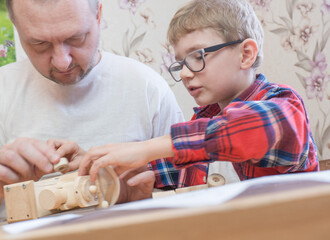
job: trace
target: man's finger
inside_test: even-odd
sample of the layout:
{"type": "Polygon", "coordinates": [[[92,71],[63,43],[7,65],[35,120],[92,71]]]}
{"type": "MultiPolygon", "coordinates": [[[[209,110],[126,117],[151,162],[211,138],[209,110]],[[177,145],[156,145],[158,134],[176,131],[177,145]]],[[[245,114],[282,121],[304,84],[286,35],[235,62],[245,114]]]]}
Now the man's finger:
{"type": "Polygon", "coordinates": [[[17,182],[19,182],[20,179],[18,175],[13,171],[9,168],[5,167],[7,166],[0,165],[0,180],[3,185],[7,184],[11,184],[17,182]]]}
{"type": "Polygon", "coordinates": [[[150,171],[145,171],[134,176],[127,181],[127,184],[130,186],[136,186],[140,184],[145,184],[147,183],[154,184],[155,178],[154,172],[149,170],[150,171]]]}
{"type": "Polygon", "coordinates": [[[54,148],[51,147],[47,144],[41,141],[30,141],[30,144],[26,144],[19,152],[23,157],[36,166],[42,171],[46,172],[44,173],[49,173],[53,171],[53,164],[57,161],[59,160],[60,156],[56,153],[54,148]]]}
{"type": "Polygon", "coordinates": [[[3,177],[3,174],[5,174],[4,169],[10,170],[7,177],[12,178],[9,176],[13,176],[13,174],[17,175],[17,174],[24,178],[28,178],[32,176],[33,174],[32,170],[31,169],[31,165],[27,162],[16,152],[11,150],[7,150],[6,152],[0,153],[1,154],[3,158],[0,160],[0,164],[2,164],[2,167],[0,175],[0,179],[4,178],[3,177]]]}

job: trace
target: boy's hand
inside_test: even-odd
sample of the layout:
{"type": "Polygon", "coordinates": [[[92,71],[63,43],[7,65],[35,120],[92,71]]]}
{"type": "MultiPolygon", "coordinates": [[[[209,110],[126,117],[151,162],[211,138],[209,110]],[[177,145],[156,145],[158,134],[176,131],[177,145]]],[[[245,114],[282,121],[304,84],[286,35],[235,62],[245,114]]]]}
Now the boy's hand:
{"type": "Polygon", "coordinates": [[[149,160],[148,160],[146,155],[147,151],[144,151],[144,142],[130,142],[128,143],[122,143],[108,144],[103,146],[97,147],[92,148],[85,154],[79,167],[79,175],[85,175],[90,174],[91,178],[91,182],[94,182],[100,169],[107,166],[118,166],[118,168],[121,168],[121,172],[130,169],[141,167],[147,164],[149,160]]]}
{"type": "Polygon", "coordinates": [[[81,148],[80,148],[78,144],[72,141],[60,139],[52,139],[47,141],[47,144],[55,149],[56,149],[56,153],[61,157],[54,163],[58,163],[60,158],[65,157],[69,160],[68,169],[64,172],[68,172],[72,171],[77,170],[82,159],[86,152],[81,148]]]}

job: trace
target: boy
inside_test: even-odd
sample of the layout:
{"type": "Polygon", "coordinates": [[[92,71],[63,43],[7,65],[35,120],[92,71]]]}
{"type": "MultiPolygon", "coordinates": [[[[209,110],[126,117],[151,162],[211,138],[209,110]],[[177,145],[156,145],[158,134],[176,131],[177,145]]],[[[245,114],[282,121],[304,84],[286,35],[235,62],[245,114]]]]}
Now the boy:
{"type": "MultiPolygon", "coordinates": [[[[241,180],[270,175],[300,172],[318,171],[319,168],[314,141],[312,137],[307,114],[300,96],[288,86],[268,82],[263,74],[256,74],[256,69],[260,66],[262,59],[263,31],[260,23],[250,5],[244,0],[193,0],[179,10],[171,21],[168,32],[168,37],[175,50],[176,61],[168,68],[175,81],[181,80],[190,94],[201,107],[195,109],[195,115],[192,121],[176,124],[172,126],[170,135],[156,138],[143,142],[113,144],[92,148],[83,156],[79,171],[81,175],[90,173],[93,182],[99,169],[109,165],[116,165],[123,169],[135,168],[150,162],[155,171],[158,167],[155,159],[170,157],[176,168],[185,168],[192,165],[217,161],[231,161],[241,180]]],[[[191,185],[204,183],[201,177],[205,176],[205,168],[196,169],[193,174],[183,171],[181,178],[183,187],[189,185],[184,183],[184,179],[189,179],[191,185]],[[204,175],[199,172],[204,170],[204,175]]]]}

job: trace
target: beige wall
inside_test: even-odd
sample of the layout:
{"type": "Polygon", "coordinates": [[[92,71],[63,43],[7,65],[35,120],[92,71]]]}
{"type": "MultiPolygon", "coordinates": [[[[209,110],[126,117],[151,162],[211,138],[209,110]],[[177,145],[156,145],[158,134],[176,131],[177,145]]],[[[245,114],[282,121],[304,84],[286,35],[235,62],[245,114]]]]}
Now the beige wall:
{"type": "MultiPolygon", "coordinates": [[[[328,64],[330,57],[330,45],[327,41],[330,34],[330,5],[326,6],[326,0],[249,0],[263,24],[265,32],[265,42],[264,47],[265,59],[260,71],[265,74],[269,81],[288,84],[295,88],[303,98],[309,115],[313,133],[319,150],[320,159],[330,159],[330,72],[328,64]]],[[[186,92],[181,83],[175,84],[163,67],[173,61],[173,55],[166,43],[166,33],[168,24],[175,11],[189,0],[103,0],[103,14],[101,47],[106,50],[140,60],[162,74],[172,88],[187,120],[192,116],[192,107],[196,105],[193,100],[186,92]],[[136,3],[136,7],[131,6],[132,1],[136,3]]],[[[24,56],[20,48],[17,48],[18,59],[24,56]]]]}

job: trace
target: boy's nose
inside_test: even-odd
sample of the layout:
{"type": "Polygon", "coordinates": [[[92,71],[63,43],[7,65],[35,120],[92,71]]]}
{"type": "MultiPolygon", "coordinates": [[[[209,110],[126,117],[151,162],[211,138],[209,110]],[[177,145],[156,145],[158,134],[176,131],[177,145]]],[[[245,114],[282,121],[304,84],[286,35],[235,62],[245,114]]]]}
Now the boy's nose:
{"type": "Polygon", "coordinates": [[[51,62],[54,67],[58,70],[63,72],[66,71],[69,67],[72,61],[72,58],[70,54],[70,48],[67,46],[63,44],[61,44],[59,45],[54,47],[54,51],[53,53],[51,62]]]}
{"type": "Polygon", "coordinates": [[[184,65],[180,73],[180,76],[182,80],[188,80],[193,78],[194,76],[194,72],[191,71],[188,67],[184,65]]]}

